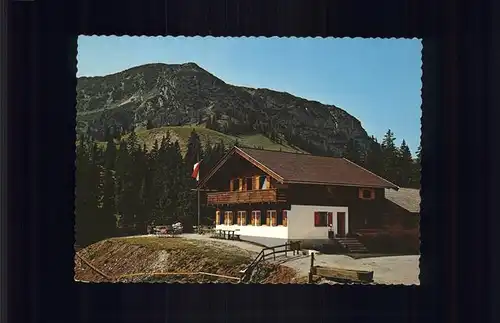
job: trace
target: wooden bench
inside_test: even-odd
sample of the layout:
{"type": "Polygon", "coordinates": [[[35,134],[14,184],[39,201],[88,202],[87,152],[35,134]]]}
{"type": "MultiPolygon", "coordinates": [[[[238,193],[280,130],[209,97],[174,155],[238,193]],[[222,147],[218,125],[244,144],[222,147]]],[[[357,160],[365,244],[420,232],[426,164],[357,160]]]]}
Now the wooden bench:
{"type": "Polygon", "coordinates": [[[359,270],[341,268],[337,268],[320,266],[314,266],[312,269],[312,274],[320,276],[327,278],[341,280],[346,281],[350,281],[368,283],[373,282],[373,271],[359,270]]]}

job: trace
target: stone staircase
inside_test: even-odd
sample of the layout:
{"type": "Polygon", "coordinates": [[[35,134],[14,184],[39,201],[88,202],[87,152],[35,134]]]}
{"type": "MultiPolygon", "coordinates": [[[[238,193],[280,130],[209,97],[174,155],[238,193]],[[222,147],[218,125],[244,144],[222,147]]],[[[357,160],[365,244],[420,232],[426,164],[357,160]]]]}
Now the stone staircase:
{"type": "Polygon", "coordinates": [[[367,253],[368,249],[360,242],[355,238],[351,237],[337,237],[333,239],[342,246],[347,252],[352,253],[367,253]]]}

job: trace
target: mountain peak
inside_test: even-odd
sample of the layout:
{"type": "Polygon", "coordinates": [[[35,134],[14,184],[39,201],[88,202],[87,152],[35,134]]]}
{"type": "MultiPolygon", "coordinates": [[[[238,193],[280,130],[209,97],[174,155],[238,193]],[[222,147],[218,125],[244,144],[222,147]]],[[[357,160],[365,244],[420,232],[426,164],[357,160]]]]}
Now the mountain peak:
{"type": "Polygon", "coordinates": [[[186,67],[200,68],[201,70],[201,67],[194,62],[188,62],[181,64],[181,66],[186,67]]]}
{"type": "Polygon", "coordinates": [[[90,129],[96,138],[103,137],[106,128],[110,127],[126,130],[137,127],[159,127],[175,125],[204,125],[210,129],[227,134],[262,134],[277,142],[288,142],[298,147],[313,146],[322,151],[342,151],[346,143],[351,139],[367,140],[367,134],[358,120],[340,108],[297,97],[292,94],[265,89],[255,89],[227,84],[192,61],[178,64],[151,63],[134,67],[120,73],[92,79],[79,78],[77,85],[77,128],[81,132],[90,129]]]}

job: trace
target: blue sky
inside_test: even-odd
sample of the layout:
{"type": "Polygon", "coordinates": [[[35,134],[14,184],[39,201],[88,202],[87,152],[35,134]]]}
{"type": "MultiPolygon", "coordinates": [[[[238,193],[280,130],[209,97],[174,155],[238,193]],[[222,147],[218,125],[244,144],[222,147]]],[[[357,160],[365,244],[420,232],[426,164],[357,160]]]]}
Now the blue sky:
{"type": "Polygon", "coordinates": [[[398,145],[404,138],[414,154],[420,142],[421,92],[421,41],[416,39],[311,38],[260,38],[170,37],[124,37],[80,36],[78,40],[78,76],[100,76],[118,72],[131,67],[148,63],[178,63],[193,62],[230,84],[272,89],[290,93],[300,97],[338,106],[359,119],[367,132],[380,140],[389,128],[395,133],[398,145]]]}

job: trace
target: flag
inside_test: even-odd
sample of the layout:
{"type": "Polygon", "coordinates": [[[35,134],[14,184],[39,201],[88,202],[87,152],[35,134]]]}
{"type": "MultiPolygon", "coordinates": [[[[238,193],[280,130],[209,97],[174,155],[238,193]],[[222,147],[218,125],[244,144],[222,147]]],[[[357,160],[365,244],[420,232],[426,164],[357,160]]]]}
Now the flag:
{"type": "Polygon", "coordinates": [[[269,185],[268,181],[267,176],[261,176],[263,177],[263,181],[261,189],[267,189],[268,187],[268,183],[269,185]]]}
{"type": "Polygon", "coordinates": [[[199,181],[199,169],[201,161],[201,160],[193,166],[193,170],[192,175],[193,178],[196,178],[197,181],[199,181]]]}

